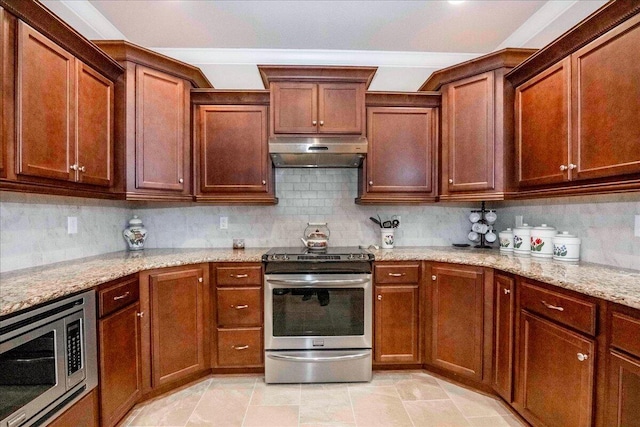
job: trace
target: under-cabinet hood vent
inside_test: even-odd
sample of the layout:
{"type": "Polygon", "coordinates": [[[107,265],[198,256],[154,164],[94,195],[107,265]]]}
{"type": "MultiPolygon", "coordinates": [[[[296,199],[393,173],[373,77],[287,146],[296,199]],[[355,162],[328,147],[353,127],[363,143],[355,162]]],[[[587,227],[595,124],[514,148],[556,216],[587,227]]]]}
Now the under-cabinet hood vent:
{"type": "Polygon", "coordinates": [[[363,137],[333,137],[329,138],[307,137],[277,137],[269,139],[269,152],[275,167],[321,167],[356,168],[360,166],[367,152],[368,141],[363,137]]]}

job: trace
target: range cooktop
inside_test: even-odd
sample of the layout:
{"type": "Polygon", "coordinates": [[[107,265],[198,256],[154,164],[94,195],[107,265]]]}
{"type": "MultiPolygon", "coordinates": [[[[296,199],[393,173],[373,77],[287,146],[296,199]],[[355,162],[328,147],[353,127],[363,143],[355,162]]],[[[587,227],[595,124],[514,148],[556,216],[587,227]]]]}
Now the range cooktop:
{"type": "Polygon", "coordinates": [[[355,247],[330,247],[324,250],[311,250],[304,247],[277,247],[270,250],[262,256],[262,262],[308,262],[312,263],[325,262],[333,262],[374,261],[374,255],[366,250],[355,247]]]}

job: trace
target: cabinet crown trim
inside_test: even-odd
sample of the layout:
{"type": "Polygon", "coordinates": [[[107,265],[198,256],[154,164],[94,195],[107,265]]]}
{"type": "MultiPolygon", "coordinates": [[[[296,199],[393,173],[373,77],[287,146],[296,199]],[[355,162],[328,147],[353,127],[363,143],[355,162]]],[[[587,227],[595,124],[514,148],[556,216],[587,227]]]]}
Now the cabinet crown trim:
{"type": "Polygon", "coordinates": [[[340,66],[314,66],[262,65],[257,65],[265,88],[269,88],[270,82],[283,81],[329,82],[344,82],[365,83],[365,87],[368,88],[378,67],[340,66]]]}

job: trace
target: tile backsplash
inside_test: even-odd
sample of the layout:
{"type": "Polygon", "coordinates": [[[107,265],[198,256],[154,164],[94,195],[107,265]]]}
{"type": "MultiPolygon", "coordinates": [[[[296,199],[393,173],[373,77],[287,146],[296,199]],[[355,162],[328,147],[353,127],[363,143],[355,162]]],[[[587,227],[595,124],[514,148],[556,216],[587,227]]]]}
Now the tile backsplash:
{"type": "MultiPolygon", "coordinates": [[[[378,215],[386,219],[394,214],[401,216],[401,226],[396,232],[396,246],[436,246],[467,241],[469,209],[479,208],[479,203],[451,204],[440,203],[420,206],[364,206],[353,203],[357,192],[357,169],[276,169],[276,189],[280,204],[273,206],[223,206],[188,204],[137,203],[0,192],[0,271],[7,271],[127,249],[121,233],[133,213],[140,216],[149,232],[147,247],[211,248],[232,246],[232,238],[244,238],[246,247],[298,246],[307,222],[328,222],[331,232],[330,245],[339,246],[380,243],[379,228],[367,218],[378,215]],[[67,216],[78,216],[78,234],[67,235],[67,216]],[[223,216],[228,218],[228,229],[220,230],[220,220],[223,216]]],[[[497,230],[513,227],[515,215],[523,215],[526,222],[533,225],[545,223],[576,234],[582,239],[581,258],[585,261],[627,268],[640,269],[640,238],[633,235],[634,215],[640,214],[640,193],[592,196],[525,201],[491,202],[488,207],[498,208],[497,230]]]]}

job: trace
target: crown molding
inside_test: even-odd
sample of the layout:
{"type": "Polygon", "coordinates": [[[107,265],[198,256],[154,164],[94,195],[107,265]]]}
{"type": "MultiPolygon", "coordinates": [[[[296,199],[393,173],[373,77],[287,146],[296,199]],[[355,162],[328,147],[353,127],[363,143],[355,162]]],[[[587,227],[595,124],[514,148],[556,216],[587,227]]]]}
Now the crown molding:
{"type": "Polygon", "coordinates": [[[87,0],[58,0],[63,5],[95,31],[98,34],[105,39],[110,39],[127,40],[124,34],[119,31],[106,17],[87,0]]]}

